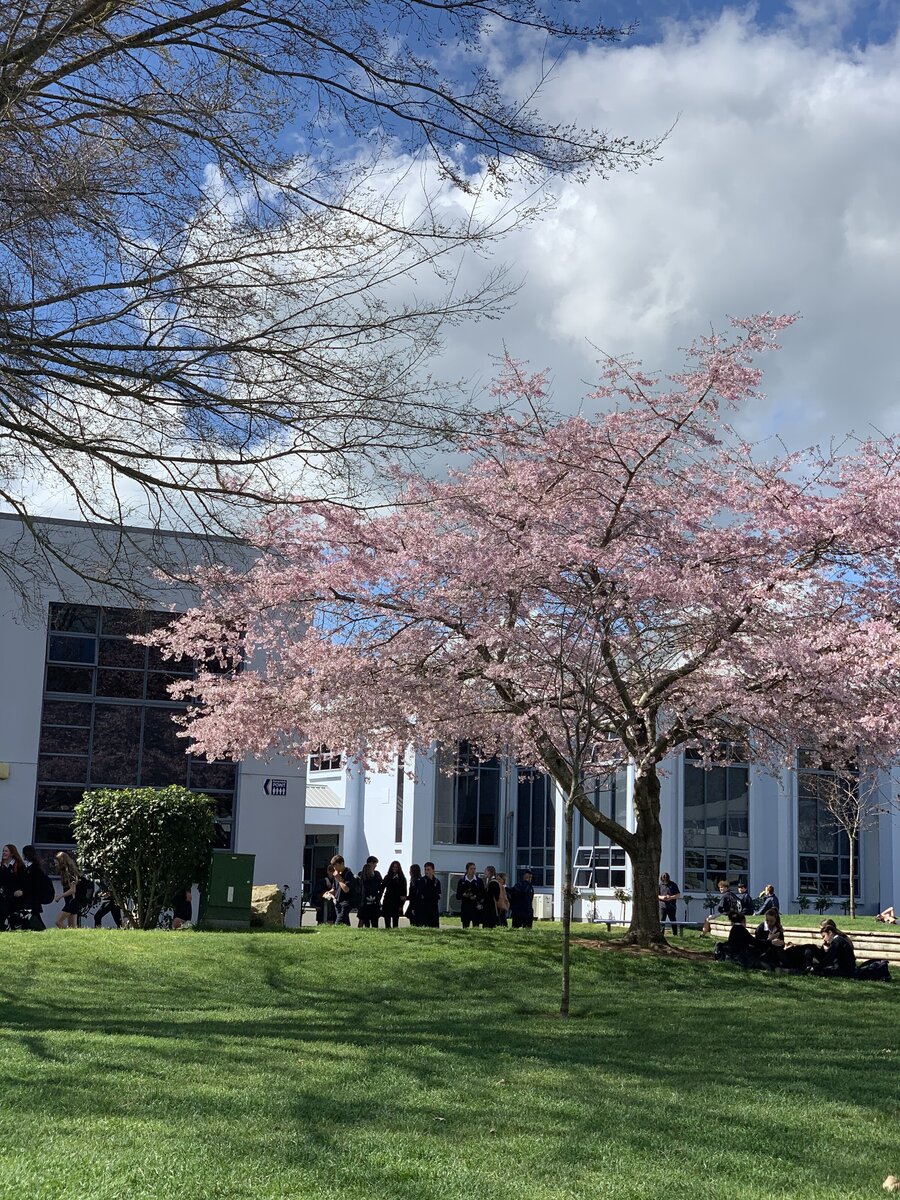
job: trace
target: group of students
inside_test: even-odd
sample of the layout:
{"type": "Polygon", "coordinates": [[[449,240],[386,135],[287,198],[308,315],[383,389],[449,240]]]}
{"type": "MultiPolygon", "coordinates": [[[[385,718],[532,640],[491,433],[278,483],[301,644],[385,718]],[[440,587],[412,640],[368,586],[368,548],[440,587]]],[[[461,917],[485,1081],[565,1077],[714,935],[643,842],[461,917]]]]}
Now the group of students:
{"type": "MultiPolygon", "coordinates": [[[[392,860],[385,875],[379,873],[377,856],[370,856],[358,875],[354,875],[341,855],[331,858],[322,877],[312,883],[310,899],[319,924],[350,924],[351,911],[357,911],[359,928],[377,928],[383,918],[385,928],[397,928],[401,914],[414,926],[438,927],[441,910],[442,886],[433,862],[426,862],[423,869],[417,864],[411,864],[408,880],[399,860],[392,860]]],[[[490,928],[512,924],[512,928],[531,928],[533,921],[533,895],[532,872],[525,870],[519,883],[508,887],[506,875],[489,865],[479,877],[475,862],[469,862],[457,886],[456,897],[460,904],[462,927],[479,926],[490,928]]]]}
{"type": "MultiPolygon", "coordinates": [[[[108,914],[119,929],[123,923],[122,910],[102,884],[97,885],[80,872],[74,858],[62,851],[55,854],[54,861],[59,880],[59,889],[44,869],[34,845],[25,845],[20,853],[15,844],[5,844],[0,852],[0,930],[44,930],[43,910],[47,906],[62,901],[62,907],[55,920],[56,928],[76,927],[79,919],[91,910],[94,926],[99,927],[108,914]]],[[[192,895],[190,887],[177,891],[170,902],[172,911],[171,928],[178,929],[190,922],[192,915],[192,895]]]]}
{"type": "Polygon", "coordinates": [[[0,928],[43,930],[45,926],[42,915],[44,907],[63,900],[63,907],[56,919],[56,927],[76,926],[78,912],[80,875],[73,859],[63,852],[56,853],[55,859],[60,881],[58,891],[51,877],[44,871],[34,845],[24,846],[21,853],[14,844],[4,844],[0,853],[0,928]]]}

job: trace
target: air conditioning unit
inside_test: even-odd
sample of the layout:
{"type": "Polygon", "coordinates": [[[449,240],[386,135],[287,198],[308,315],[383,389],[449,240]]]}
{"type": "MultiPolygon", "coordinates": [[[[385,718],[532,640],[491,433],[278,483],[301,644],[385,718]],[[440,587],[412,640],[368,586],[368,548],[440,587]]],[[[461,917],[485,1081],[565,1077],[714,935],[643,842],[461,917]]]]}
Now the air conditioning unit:
{"type": "Polygon", "coordinates": [[[544,893],[536,893],[533,898],[533,913],[535,918],[539,920],[553,920],[553,898],[552,894],[544,893]]]}

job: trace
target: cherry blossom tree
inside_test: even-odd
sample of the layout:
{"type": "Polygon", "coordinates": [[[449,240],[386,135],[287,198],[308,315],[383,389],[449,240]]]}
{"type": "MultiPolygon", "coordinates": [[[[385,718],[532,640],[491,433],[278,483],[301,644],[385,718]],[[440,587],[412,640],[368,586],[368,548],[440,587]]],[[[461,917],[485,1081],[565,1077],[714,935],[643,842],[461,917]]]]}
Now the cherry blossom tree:
{"type": "Polygon", "coordinates": [[[754,757],[774,767],[791,759],[797,744],[824,746],[873,770],[897,752],[900,723],[900,483],[896,466],[900,440],[846,440],[830,449],[772,455],[745,442],[728,422],[740,407],[756,403],[761,373],[755,362],[792,318],[765,315],[733,322],[733,334],[706,336],[690,349],[683,372],[659,380],[629,362],[606,362],[592,415],[556,418],[546,408],[544,379],[508,362],[496,389],[520,401],[516,416],[499,416],[465,446],[469,462],[443,479],[398,473],[392,504],[376,514],[327,503],[280,514],[253,531],[258,556],[248,573],[207,572],[200,581],[202,600],[159,638],[169,654],[219,660],[184,689],[200,700],[187,718],[196,752],[219,757],[273,752],[304,755],[322,744],[346,748],[374,766],[393,763],[400,744],[428,751],[435,743],[467,738],[482,754],[503,753],[549,772],[570,805],[627,852],[633,869],[632,941],[661,941],[657,896],[661,849],[660,774],[675,751],[692,747],[711,760],[729,743],[751,743],[754,757]],[[592,806],[591,778],[627,765],[634,770],[634,828],[627,828],[592,806]],[[221,669],[243,658],[243,670],[221,669]]]}

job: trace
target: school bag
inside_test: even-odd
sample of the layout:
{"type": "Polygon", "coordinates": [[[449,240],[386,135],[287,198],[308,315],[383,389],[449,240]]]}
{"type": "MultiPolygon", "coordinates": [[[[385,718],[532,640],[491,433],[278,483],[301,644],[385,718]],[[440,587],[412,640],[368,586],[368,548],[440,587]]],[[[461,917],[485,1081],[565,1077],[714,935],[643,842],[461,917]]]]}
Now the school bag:
{"type": "Polygon", "coordinates": [[[363,905],[363,895],[362,882],[359,876],[352,874],[349,883],[349,891],[347,894],[347,899],[351,910],[357,909],[363,905]]]}
{"type": "Polygon", "coordinates": [[[78,880],[73,897],[76,908],[83,911],[91,905],[94,897],[95,887],[94,882],[81,875],[78,880]]]}
{"type": "Polygon", "coordinates": [[[872,959],[864,962],[857,966],[854,977],[861,981],[878,981],[891,982],[888,959],[872,959]]]}

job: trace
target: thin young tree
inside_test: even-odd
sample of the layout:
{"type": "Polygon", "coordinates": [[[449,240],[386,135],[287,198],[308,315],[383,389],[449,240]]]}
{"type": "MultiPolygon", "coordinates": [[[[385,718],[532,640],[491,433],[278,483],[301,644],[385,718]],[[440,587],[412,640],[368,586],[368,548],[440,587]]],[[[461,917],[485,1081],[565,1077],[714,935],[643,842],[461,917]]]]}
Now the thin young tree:
{"type": "MultiPolygon", "coordinates": [[[[549,179],[634,168],[652,158],[653,144],[544,122],[531,98],[511,94],[485,67],[507,32],[546,38],[551,60],[569,44],[611,41],[625,31],[566,22],[567,0],[542,8],[531,0],[370,0],[349,4],[270,0],[155,0],[10,0],[0,12],[0,503],[30,522],[32,541],[0,564],[17,581],[61,550],[32,517],[41,506],[32,489],[63,491],[89,520],[232,532],[260,505],[321,482],[320,494],[352,495],[359,458],[394,457],[454,434],[470,413],[460,394],[428,381],[426,366],[448,324],[501,310],[511,290],[496,270],[468,292],[457,281],[461,252],[483,246],[542,205],[541,187],[549,179]],[[454,46],[448,73],[438,67],[446,45],[454,46]]],[[[121,560],[105,556],[102,539],[80,571],[105,583],[121,560]]]]}
{"type": "Polygon", "coordinates": [[[646,944],[662,940],[657,897],[662,842],[660,772],[666,759],[687,747],[712,760],[727,744],[750,744],[761,762],[786,763],[809,738],[848,756],[864,745],[866,770],[887,762],[900,748],[900,483],[897,440],[888,439],[764,459],[726,424],[731,411],[756,401],[761,374],[754,361],[791,319],[763,316],[735,322],[736,336],[709,335],[692,348],[685,372],[659,381],[632,364],[610,363],[598,392],[599,412],[556,420],[542,410],[544,382],[511,364],[498,387],[523,401],[521,413],[498,418],[468,445],[469,463],[444,481],[409,473],[399,479],[395,506],[381,513],[360,513],[329,503],[280,515],[255,530],[259,558],[244,576],[221,571],[203,577],[201,603],[157,639],[170,654],[202,658],[216,645],[224,658],[247,654],[246,670],[201,675],[188,689],[202,701],[188,719],[197,752],[218,756],[277,751],[302,755],[321,743],[342,746],[387,769],[401,744],[427,751],[435,743],[467,738],[484,754],[505,753],[547,771],[583,817],[628,852],[634,880],[630,940],[646,944]],[[595,809],[589,797],[592,777],[628,765],[633,769],[634,829],[595,809]]]}

